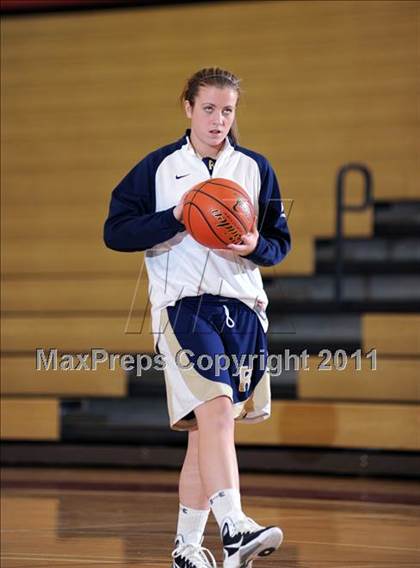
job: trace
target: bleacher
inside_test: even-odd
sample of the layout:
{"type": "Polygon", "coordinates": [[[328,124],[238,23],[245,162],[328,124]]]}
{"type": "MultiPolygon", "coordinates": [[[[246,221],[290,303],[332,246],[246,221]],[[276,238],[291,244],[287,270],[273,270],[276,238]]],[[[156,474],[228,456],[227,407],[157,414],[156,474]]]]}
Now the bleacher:
{"type": "MultiPolygon", "coordinates": [[[[334,303],[332,263],[326,264],[324,252],[330,242],[320,238],[323,247],[314,247],[324,261],[314,258],[318,271],[312,276],[265,277],[270,301],[270,354],[281,354],[286,367],[286,357],[307,350],[309,357],[304,368],[294,370],[293,361],[281,373],[273,372],[273,414],[271,420],[255,427],[238,426],[237,441],[244,445],[356,448],[365,447],[392,450],[418,450],[418,402],[420,398],[420,313],[420,268],[415,256],[420,248],[420,224],[412,223],[408,251],[404,248],[409,228],[403,222],[400,235],[391,216],[388,244],[377,264],[375,273],[368,261],[383,237],[375,235],[364,241],[364,253],[360,259],[360,241],[349,238],[345,243],[345,279],[383,278],[376,288],[372,282],[358,289],[345,283],[343,304],[339,307],[334,303]],[[403,293],[385,294],[395,281],[404,283],[404,277],[409,278],[413,286],[403,293]],[[338,352],[338,363],[320,351],[338,352]],[[410,262],[411,272],[400,268],[402,262],[410,262]],[[365,356],[372,350],[376,350],[376,361],[365,356]],[[330,285],[319,291],[321,279],[330,285]]],[[[142,278],[138,287],[132,278],[113,278],[98,287],[98,278],[83,279],[84,294],[78,300],[73,281],[47,279],[43,281],[15,277],[14,281],[5,280],[3,303],[9,309],[3,334],[2,385],[4,418],[3,440],[46,440],[112,443],[126,441],[144,444],[182,442],[184,434],[175,434],[168,429],[163,372],[144,370],[139,378],[133,371],[126,378],[122,371],[109,371],[101,364],[96,371],[35,371],[34,351],[39,347],[48,352],[52,345],[62,353],[87,353],[93,345],[114,353],[152,353],[152,339],[147,311],[142,334],[137,332],[146,312],[136,309],[130,321],[124,307],[145,305],[148,295],[142,278]],[[123,333],[129,320],[133,333],[123,333]],[[104,298],[115,300],[104,309],[104,298]]],[[[420,204],[411,203],[411,212],[420,211],[420,204]]]]}

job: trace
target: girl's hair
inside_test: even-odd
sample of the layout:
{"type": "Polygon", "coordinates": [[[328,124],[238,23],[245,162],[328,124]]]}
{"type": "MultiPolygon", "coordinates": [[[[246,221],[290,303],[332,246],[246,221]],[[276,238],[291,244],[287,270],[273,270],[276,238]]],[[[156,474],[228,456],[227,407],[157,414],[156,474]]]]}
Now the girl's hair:
{"type": "MultiPolygon", "coordinates": [[[[188,101],[192,107],[201,86],[215,86],[219,88],[230,88],[237,92],[238,98],[238,102],[241,93],[240,84],[239,86],[240,80],[234,74],[226,70],[216,67],[202,69],[193,74],[187,81],[181,95],[180,99],[182,105],[186,101],[188,101]]],[[[236,117],[228,134],[233,144],[237,144],[238,140],[238,130],[236,121],[236,117]]]]}

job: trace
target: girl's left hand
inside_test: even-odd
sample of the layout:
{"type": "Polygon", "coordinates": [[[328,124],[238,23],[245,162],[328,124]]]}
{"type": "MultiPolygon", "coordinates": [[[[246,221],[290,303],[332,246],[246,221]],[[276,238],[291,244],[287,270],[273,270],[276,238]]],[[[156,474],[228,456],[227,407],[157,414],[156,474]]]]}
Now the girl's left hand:
{"type": "Polygon", "coordinates": [[[231,244],[226,247],[241,256],[245,256],[253,252],[256,248],[259,235],[257,228],[257,221],[255,218],[251,231],[243,236],[241,244],[231,244]]]}

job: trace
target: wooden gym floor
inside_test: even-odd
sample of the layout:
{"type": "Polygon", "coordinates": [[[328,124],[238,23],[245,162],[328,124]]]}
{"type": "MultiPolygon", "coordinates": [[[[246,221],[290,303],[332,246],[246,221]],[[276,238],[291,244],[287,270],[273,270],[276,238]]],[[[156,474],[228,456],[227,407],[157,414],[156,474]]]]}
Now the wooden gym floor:
{"type": "MultiPolygon", "coordinates": [[[[169,568],[178,504],[176,489],[177,474],[173,472],[96,469],[54,469],[3,468],[2,473],[2,568],[47,568],[61,567],[84,568],[95,566],[169,568]]],[[[420,565],[420,487],[418,482],[354,478],[242,474],[243,505],[248,515],[265,524],[277,524],[285,530],[285,541],[281,549],[269,557],[253,564],[256,568],[414,568],[420,565]]],[[[220,567],[221,553],[216,524],[211,517],[204,545],[213,550],[220,567]]]]}

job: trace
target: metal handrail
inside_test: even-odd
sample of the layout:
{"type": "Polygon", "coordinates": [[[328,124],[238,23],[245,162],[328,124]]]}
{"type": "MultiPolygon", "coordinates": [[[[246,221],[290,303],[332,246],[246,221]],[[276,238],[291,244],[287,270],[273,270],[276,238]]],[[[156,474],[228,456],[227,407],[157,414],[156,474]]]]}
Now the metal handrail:
{"type": "Polygon", "coordinates": [[[371,172],[368,167],[363,164],[355,163],[350,163],[341,167],[338,171],[336,189],[336,235],[335,258],[335,297],[337,304],[341,304],[342,300],[342,289],[343,267],[342,249],[343,243],[343,222],[344,212],[349,211],[362,211],[373,204],[373,177],[371,172]],[[356,205],[345,205],[345,176],[352,171],[360,172],[364,177],[365,183],[364,190],[365,190],[363,203],[356,205]]]}

